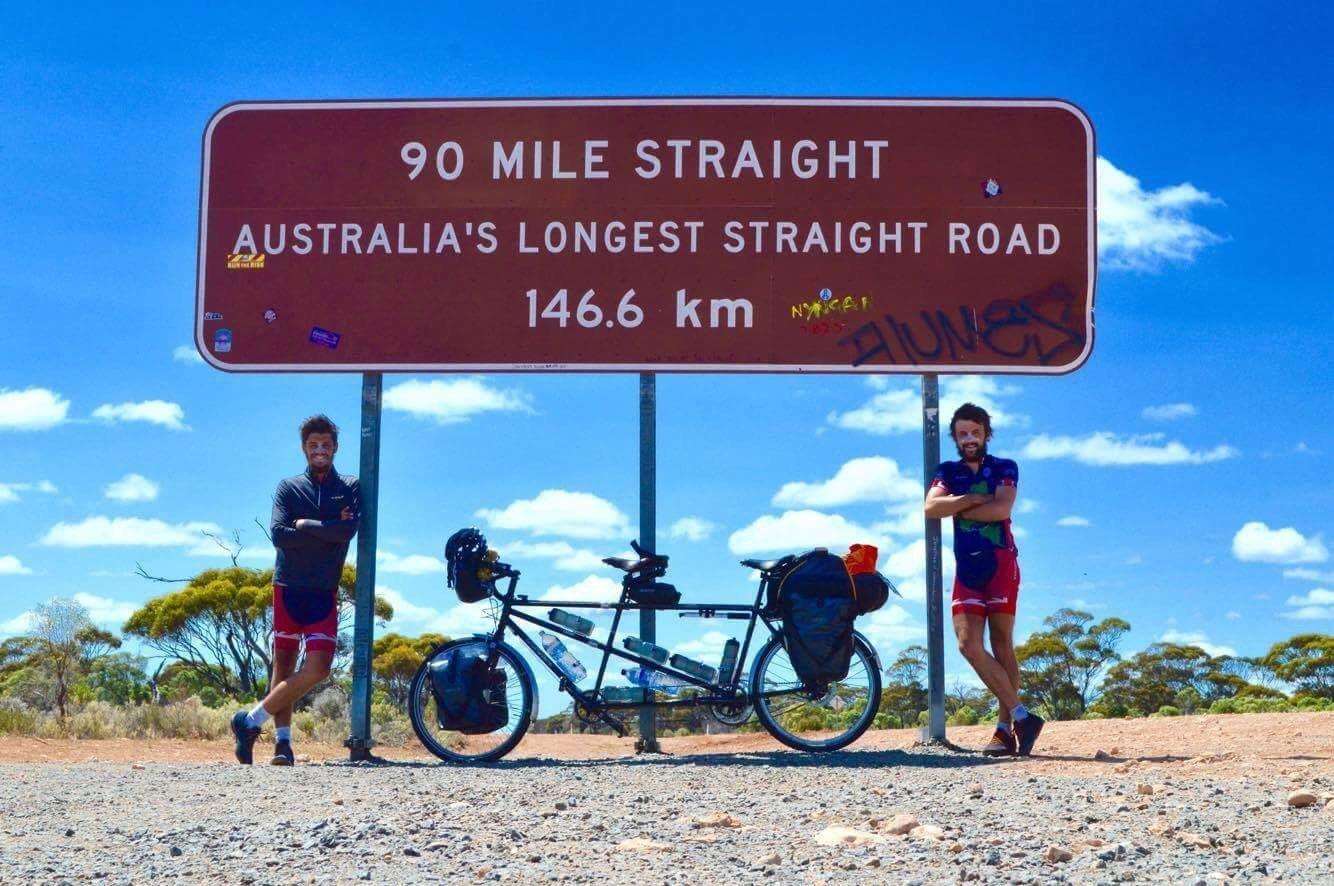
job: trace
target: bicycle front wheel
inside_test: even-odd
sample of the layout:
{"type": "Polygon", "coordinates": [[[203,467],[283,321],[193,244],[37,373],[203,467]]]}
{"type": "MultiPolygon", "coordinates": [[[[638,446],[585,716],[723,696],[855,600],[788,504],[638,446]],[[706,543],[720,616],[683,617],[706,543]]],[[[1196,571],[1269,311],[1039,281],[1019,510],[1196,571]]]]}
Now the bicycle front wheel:
{"type": "Polygon", "coordinates": [[[508,711],[508,721],[492,732],[474,736],[440,728],[428,669],[431,662],[446,652],[461,649],[466,653],[485,655],[489,639],[482,636],[449,641],[436,648],[422,663],[410,684],[408,700],[408,711],[414,731],[421,742],[433,754],[446,762],[471,763],[494,761],[509,753],[524,736],[531,722],[536,696],[536,684],[530,669],[516,650],[504,643],[497,643],[495,670],[505,675],[505,694],[508,711]]]}
{"type": "Polygon", "coordinates": [[[881,680],[874,650],[860,634],[854,634],[854,648],[847,676],[818,694],[798,677],[780,636],[773,636],[758,654],[752,674],[752,691],[756,716],[767,731],[786,746],[809,752],[826,752],[841,749],[856,740],[869,728],[880,706],[881,680]]]}

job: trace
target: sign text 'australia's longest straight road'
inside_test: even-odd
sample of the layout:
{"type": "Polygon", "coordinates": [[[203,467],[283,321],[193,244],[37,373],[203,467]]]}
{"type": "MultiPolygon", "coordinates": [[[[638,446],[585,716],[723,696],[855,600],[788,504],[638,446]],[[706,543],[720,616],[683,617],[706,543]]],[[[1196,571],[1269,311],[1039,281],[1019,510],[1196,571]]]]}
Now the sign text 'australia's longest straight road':
{"type": "Polygon", "coordinates": [[[228,370],[1004,372],[1059,373],[1078,368],[1091,352],[1095,255],[1093,130],[1079,108],[1054,100],[759,99],[648,99],[239,103],[222,108],[207,125],[203,145],[196,340],[208,362],[228,370]]]}

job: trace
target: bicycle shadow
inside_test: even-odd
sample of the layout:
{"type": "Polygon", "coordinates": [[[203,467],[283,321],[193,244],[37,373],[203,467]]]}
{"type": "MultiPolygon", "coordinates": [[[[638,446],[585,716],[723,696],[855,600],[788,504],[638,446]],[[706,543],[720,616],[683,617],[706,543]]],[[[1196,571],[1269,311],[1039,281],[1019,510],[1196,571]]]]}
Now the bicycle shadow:
{"type": "MultiPolygon", "coordinates": [[[[898,767],[952,770],[991,766],[1006,762],[1005,758],[993,758],[960,749],[936,749],[925,750],[903,749],[847,750],[825,753],[809,753],[781,750],[728,753],[666,754],[647,754],[631,757],[612,757],[570,760],[545,757],[509,758],[487,763],[460,764],[442,761],[416,760],[385,760],[374,765],[392,768],[430,769],[459,767],[489,769],[498,771],[554,768],[581,769],[610,767],[665,766],[688,767],[748,766],[779,768],[795,768],[856,769],[898,767]]],[[[335,763],[326,765],[356,766],[365,764],[335,763]]]]}

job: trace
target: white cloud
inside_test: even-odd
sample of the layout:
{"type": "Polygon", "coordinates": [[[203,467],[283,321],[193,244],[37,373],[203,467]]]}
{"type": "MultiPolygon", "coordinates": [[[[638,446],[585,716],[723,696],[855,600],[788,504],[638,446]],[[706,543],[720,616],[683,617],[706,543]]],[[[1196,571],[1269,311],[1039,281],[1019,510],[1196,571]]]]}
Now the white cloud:
{"type": "Polygon", "coordinates": [[[890,604],[860,620],[857,627],[878,649],[882,656],[887,656],[890,648],[900,645],[907,645],[925,640],[926,636],[925,626],[915,621],[910,613],[899,604],[890,604]]]}
{"type": "Polygon", "coordinates": [[[1323,588],[1314,588],[1304,595],[1296,596],[1290,596],[1287,600],[1285,605],[1292,606],[1334,605],[1334,590],[1323,588]]]}
{"type": "Polygon", "coordinates": [[[621,586],[618,581],[599,575],[589,575],[575,584],[567,586],[553,585],[539,599],[594,603],[601,602],[615,602],[620,598],[621,586]]]}
{"type": "Polygon", "coordinates": [[[24,634],[31,629],[35,621],[34,612],[26,611],[6,621],[0,623],[0,636],[24,634]]]}
{"type": "Polygon", "coordinates": [[[1334,620],[1334,606],[1305,606],[1282,613],[1282,617],[1297,620],[1324,620],[1329,619],[1334,620]]]}
{"type": "Polygon", "coordinates": [[[1013,510],[1013,514],[1020,515],[1032,513],[1040,509],[1040,503],[1036,500],[1028,498],[1020,498],[1017,502],[1013,510]]]}
{"type": "Polygon", "coordinates": [[[1166,632],[1159,638],[1161,642],[1198,647],[1212,657],[1223,656],[1236,656],[1237,652],[1234,648],[1225,645],[1212,643],[1203,632],[1185,632],[1174,629],[1166,632]]]}
{"type": "Polygon", "coordinates": [[[21,390],[0,388],[0,431],[23,431],[44,430],[60,425],[66,421],[70,405],[69,401],[49,389],[34,387],[21,390]]]}
{"type": "Polygon", "coordinates": [[[1092,525],[1088,519],[1077,515],[1068,515],[1057,520],[1056,525],[1064,527],[1088,527],[1092,525]]]}
{"type": "Polygon", "coordinates": [[[377,571],[388,573],[413,575],[436,574],[443,574],[447,571],[444,562],[440,559],[428,555],[414,554],[402,556],[386,551],[377,551],[377,571]]]}
{"type": "Polygon", "coordinates": [[[714,530],[718,528],[716,523],[695,516],[687,516],[675,521],[667,531],[667,537],[671,539],[682,539],[692,542],[699,542],[708,538],[714,530]]]}
{"type": "Polygon", "coordinates": [[[106,498],[125,502],[148,501],[155,500],[158,496],[160,489],[158,484],[137,473],[131,473],[105,487],[104,493],[106,498]]]}
{"type": "Polygon", "coordinates": [[[489,386],[483,378],[465,377],[456,379],[423,381],[414,379],[400,383],[386,390],[383,395],[383,406],[387,409],[406,413],[416,418],[431,419],[440,424],[453,424],[463,422],[479,414],[506,411],[532,412],[530,396],[519,390],[503,390],[489,386]]]}
{"type": "Polygon", "coordinates": [[[1242,561],[1285,564],[1320,563],[1328,559],[1328,551],[1319,535],[1307,537],[1291,526],[1272,530],[1265,522],[1251,521],[1243,525],[1234,536],[1232,543],[1232,551],[1235,558],[1242,561]]]}
{"type": "Polygon", "coordinates": [[[1242,616],[1239,612],[1233,610],[1229,610],[1224,616],[1229,620],[1240,620],[1242,616]]]}
{"type": "Polygon", "coordinates": [[[173,361],[189,364],[204,364],[204,360],[195,347],[188,345],[182,345],[176,347],[173,351],[173,361]]]}
{"type": "Polygon", "coordinates": [[[10,555],[0,556],[0,575],[28,575],[32,574],[32,570],[24,566],[16,556],[10,555]]]}
{"type": "Polygon", "coordinates": [[[119,601],[85,592],[78,592],[73,595],[73,599],[87,610],[90,618],[93,622],[104,627],[120,628],[138,608],[134,603],[119,601]]]}
{"type": "Polygon", "coordinates": [[[480,632],[489,632],[494,626],[489,614],[487,601],[470,604],[458,604],[444,611],[414,603],[397,590],[377,584],[376,593],[392,606],[394,611],[393,624],[410,630],[415,633],[427,632],[438,633],[451,637],[458,637],[480,632]]]}
{"type": "Polygon", "coordinates": [[[1118,168],[1103,157],[1097,157],[1098,244],[1101,268],[1153,272],[1168,263],[1191,263],[1203,249],[1224,239],[1190,218],[1192,211],[1200,206],[1221,205],[1222,201],[1188,183],[1173,185],[1154,190],[1145,190],[1139,180],[1118,168]]]}
{"type": "Polygon", "coordinates": [[[92,516],[78,523],[60,522],[50,528],[38,543],[47,546],[74,548],[113,546],[174,547],[194,546],[200,542],[202,533],[206,531],[222,535],[222,529],[216,524],[209,522],[194,522],[171,524],[155,518],[116,517],[92,516]]]}
{"type": "Polygon", "coordinates": [[[923,494],[920,483],[902,473],[894,460],[886,457],[874,456],[851,459],[843,464],[831,479],[813,483],[796,481],[785,483],[773,497],[772,504],[777,507],[798,508],[820,508],[837,507],[857,502],[919,500],[923,494]]]}
{"type": "Polygon", "coordinates": [[[769,552],[796,552],[819,546],[828,548],[832,551],[846,549],[853,543],[866,543],[882,547],[888,546],[878,533],[836,514],[828,514],[813,510],[789,510],[778,516],[764,515],[745,527],[734,532],[729,538],[729,548],[732,553],[740,555],[769,552]]]}
{"type": "Polygon", "coordinates": [[[525,530],[534,535],[549,535],[588,539],[626,537],[630,532],[627,516],[611,503],[593,494],[555,489],[541,491],[534,499],[516,501],[502,509],[481,509],[475,514],[494,528],[513,530],[525,530]]]}
{"type": "Polygon", "coordinates": [[[1038,460],[1069,459],[1087,465],[1102,467],[1107,466],[1202,464],[1235,457],[1240,453],[1229,445],[1220,445],[1206,451],[1195,451],[1176,441],[1164,441],[1163,434],[1149,434],[1120,437],[1110,432],[1100,431],[1081,437],[1038,435],[1027,442],[1021,453],[1022,457],[1038,460]]]}
{"type": "Polygon", "coordinates": [[[37,492],[45,494],[57,494],[58,488],[48,481],[43,480],[37,483],[0,483],[0,504],[17,502],[21,500],[19,493],[28,492],[37,492]]]}
{"type": "MultiPolygon", "coordinates": [[[[606,567],[602,562],[603,556],[590,550],[577,548],[564,541],[530,543],[522,541],[513,541],[496,546],[505,562],[513,562],[522,558],[549,559],[553,561],[553,567],[562,571],[585,572],[606,567]]],[[[634,552],[624,552],[617,555],[625,558],[638,559],[634,552]]]]}
{"type": "Polygon", "coordinates": [[[673,651],[714,667],[721,661],[722,653],[727,641],[733,637],[720,631],[710,630],[700,637],[675,645],[673,651]]]}
{"type": "Polygon", "coordinates": [[[1183,418],[1192,417],[1197,414],[1197,409],[1193,404],[1182,402],[1150,406],[1143,409],[1141,414],[1143,418],[1153,421],[1171,421],[1183,418]]]}
{"type": "Polygon", "coordinates": [[[1284,578],[1327,583],[1334,583],[1334,572],[1324,572],[1307,568],[1297,567],[1283,570],[1282,574],[1284,578]]]}
{"type": "MultiPolygon", "coordinates": [[[[891,387],[891,382],[879,375],[868,378],[868,385],[878,392],[862,406],[847,412],[831,412],[827,417],[828,423],[837,427],[879,435],[914,432],[920,431],[922,418],[920,386],[891,387]]],[[[943,441],[948,444],[948,422],[954,411],[966,401],[985,408],[990,413],[993,429],[1027,425],[1028,416],[1012,413],[1001,401],[1020,393],[1018,386],[998,380],[994,376],[961,375],[947,377],[941,382],[940,399],[940,417],[943,441]]]]}
{"type": "Polygon", "coordinates": [[[142,422],[156,425],[178,431],[190,430],[184,423],[184,412],[181,406],[173,402],[158,400],[139,401],[117,404],[104,404],[96,408],[91,415],[95,418],[109,423],[126,422],[142,422]]]}

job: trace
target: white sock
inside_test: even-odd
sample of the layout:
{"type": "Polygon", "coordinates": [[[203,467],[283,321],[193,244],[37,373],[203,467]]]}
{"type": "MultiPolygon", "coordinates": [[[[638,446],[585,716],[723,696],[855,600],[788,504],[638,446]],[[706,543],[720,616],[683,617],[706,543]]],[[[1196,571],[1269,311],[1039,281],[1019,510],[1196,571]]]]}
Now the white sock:
{"type": "Polygon", "coordinates": [[[275,741],[279,742],[284,741],[290,742],[291,738],[291,726],[285,727],[276,727],[275,732],[275,741]]]}
{"type": "Polygon", "coordinates": [[[257,728],[263,725],[271,716],[264,708],[262,703],[250,711],[247,717],[247,720],[250,726],[257,728]]]}
{"type": "Polygon", "coordinates": [[[1012,716],[1014,721],[1018,721],[1027,717],[1029,713],[1024,705],[1021,703],[1012,709],[1012,716]]]}

